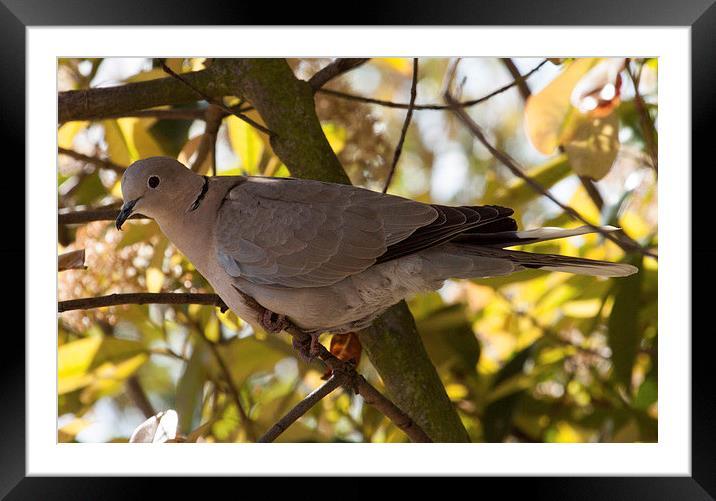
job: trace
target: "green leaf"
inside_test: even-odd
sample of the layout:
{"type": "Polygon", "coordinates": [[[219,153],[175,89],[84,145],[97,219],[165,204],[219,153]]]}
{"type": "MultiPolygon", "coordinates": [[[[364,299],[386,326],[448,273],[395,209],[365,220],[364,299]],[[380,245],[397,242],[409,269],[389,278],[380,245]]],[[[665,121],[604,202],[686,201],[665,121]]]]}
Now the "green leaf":
{"type": "Polygon", "coordinates": [[[631,380],[632,370],[641,339],[641,334],[638,327],[638,318],[641,295],[641,288],[643,279],[642,264],[643,256],[639,255],[628,262],[640,268],[639,272],[628,277],[617,279],[615,287],[614,304],[608,324],[609,331],[608,338],[612,352],[613,378],[629,389],[631,380]]]}
{"type": "Polygon", "coordinates": [[[208,349],[202,341],[194,345],[194,350],[191,357],[186,365],[184,372],[178,381],[176,395],[176,409],[179,416],[179,430],[186,433],[194,429],[201,419],[201,407],[204,384],[207,379],[206,363],[210,355],[208,349]]]}
{"type": "MultiPolygon", "coordinates": [[[[542,195],[522,179],[517,179],[506,187],[501,188],[495,185],[487,188],[486,192],[489,193],[494,189],[496,194],[494,201],[495,204],[515,207],[513,206],[523,205],[542,195]]],[[[551,188],[555,184],[572,174],[573,170],[568,161],[566,155],[560,155],[542,165],[530,169],[526,174],[547,189],[551,188]]]]}
{"type": "MultiPolygon", "coordinates": [[[[487,405],[484,411],[482,422],[485,441],[490,442],[502,442],[511,429],[515,407],[525,392],[525,389],[519,389],[504,397],[494,400],[487,405]]],[[[494,390],[515,377],[519,378],[522,374],[525,363],[531,357],[534,343],[516,354],[497,374],[492,384],[492,389],[494,390]]]]}
{"type": "Polygon", "coordinates": [[[480,356],[480,345],[465,314],[464,304],[454,304],[434,311],[417,323],[418,331],[435,366],[448,366],[461,372],[474,373],[480,356]]]}

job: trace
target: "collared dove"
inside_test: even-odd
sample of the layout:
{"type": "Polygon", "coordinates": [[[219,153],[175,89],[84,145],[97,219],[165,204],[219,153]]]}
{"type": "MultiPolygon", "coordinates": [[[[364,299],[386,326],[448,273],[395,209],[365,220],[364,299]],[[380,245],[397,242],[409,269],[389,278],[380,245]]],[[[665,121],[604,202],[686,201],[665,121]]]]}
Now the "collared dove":
{"type": "MultiPolygon", "coordinates": [[[[188,258],[235,314],[252,324],[270,328],[274,325],[266,313],[282,318],[315,335],[322,332],[346,332],[363,328],[390,306],[411,295],[440,288],[447,278],[495,277],[530,268],[609,277],[627,276],[639,271],[632,265],[549,254],[537,254],[504,249],[510,246],[543,241],[594,232],[590,226],[573,229],[544,228],[518,232],[512,209],[496,206],[451,207],[423,203],[347,185],[299,179],[240,176],[199,176],[173,158],[153,157],[134,162],[124,173],[121,184],[124,203],[115,224],[118,229],[135,210],[154,219],[171,242],[188,258]],[[266,310],[260,312],[247,299],[247,295],[266,310]]],[[[601,230],[612,231],[618,228],[606,226],[601,230]]]]}

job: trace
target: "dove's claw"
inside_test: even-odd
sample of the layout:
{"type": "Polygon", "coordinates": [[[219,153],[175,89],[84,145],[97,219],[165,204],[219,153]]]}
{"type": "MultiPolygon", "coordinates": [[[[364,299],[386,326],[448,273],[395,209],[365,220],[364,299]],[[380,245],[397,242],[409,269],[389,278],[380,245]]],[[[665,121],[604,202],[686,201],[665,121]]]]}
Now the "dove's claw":
{"type": "Polygon", "coordinates": [[[299,339],[298,337],[293,337],[292,344],[293,347],[298,353],[304,361],[309,362],[312,360],[311,349],[311,345],[313,341],[309,342],[303,339],[299,339]]]}
{"type": "Polygon", "coordinates": [[[310,333],[310,339],[305,338],[293,337],[292,343],[293,347],[305,361],[309,362],[319,357],[320,353],[319,341],[320,333],[310,333]]]}
{"type": "Polygon", "coordinates": [[[265,308],[261,316],[261,325],[267,332],[272,333],[278,333],[285,329],[289,325],[284,315],[277,314],[265,308]]]}

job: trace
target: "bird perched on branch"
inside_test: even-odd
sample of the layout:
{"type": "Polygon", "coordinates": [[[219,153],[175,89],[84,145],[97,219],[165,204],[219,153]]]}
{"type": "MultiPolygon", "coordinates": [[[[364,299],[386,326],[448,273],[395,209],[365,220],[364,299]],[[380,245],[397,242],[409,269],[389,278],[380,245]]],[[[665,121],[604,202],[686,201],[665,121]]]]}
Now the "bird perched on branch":
{"type": "MultiPolygon", "coordinates": [[[[322,332],[342,333],[362,328],[395,303],[411,295],[440,288],[446,279],[492,277],[529,269],[538,269],[608,277],[628,276],[638,271],[631,265],[549,254],[538,254],[505,249],[514,246],[594,232],[592,226],[573,229],[546,228],[518,231],[511,209],[498,206],[452,207],[422,203],[353,186],[299,179],[238,176],[205,177],[196,174],[177,161],[166,157],[152,157],[135,162],[124,173],[121,184],[124,203],[115,224],[118,230],[132,213],[139,212],[154,219],[167,237],[188,258],[230,308],[242,319],[271,331],[278,331],[286,320],[317,337],[322,332]]],[[[604,226],[601,231],[614,231],[614,227],[604,226]]]]}

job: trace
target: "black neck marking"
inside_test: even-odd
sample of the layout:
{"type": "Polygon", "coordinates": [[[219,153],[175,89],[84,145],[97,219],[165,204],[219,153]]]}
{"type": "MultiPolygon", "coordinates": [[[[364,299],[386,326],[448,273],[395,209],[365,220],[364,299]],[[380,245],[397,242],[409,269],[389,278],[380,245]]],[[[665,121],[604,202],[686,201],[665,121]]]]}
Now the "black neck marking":
{"type": "Polygon", "coordinates": [[[200,193],[196,199],[190,207],[190,211],[193,211],[197,209],[204,198],[208,190],[209,182],[209,178],[206,176],[202,176],[204,180],[202,188],[200,193]]]}

